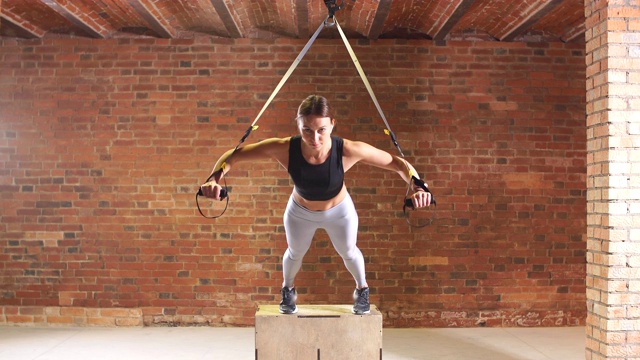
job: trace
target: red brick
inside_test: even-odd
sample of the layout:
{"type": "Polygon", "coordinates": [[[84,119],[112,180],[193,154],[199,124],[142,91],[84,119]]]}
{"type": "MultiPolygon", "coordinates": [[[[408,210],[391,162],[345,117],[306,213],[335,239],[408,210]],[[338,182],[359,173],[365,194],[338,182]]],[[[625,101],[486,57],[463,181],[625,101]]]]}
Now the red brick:
{"type": "MultiPolygon", "coordinates": [[[[281,281],[280,261],[286,247],[281,215],[291,190],[286,172],[273,162],[242,165],[228,177],[232,198],[226,215],[215,221],[201,219],[194,207],[193,193],[223,151],[235,145],[305,41],[294,40],[215,39],[211,41],[144,39],[126,41],[75,39],[73,45],[56,38],[29,44],[35,53],[53,58],[39,63],[39,71],[22,71],[21,63],[34,61],[21,52],[23,46],[3,39],[0,50],[13,53],[0,67],[16,74],[8,85],[20,84],[20,96],[0,104],[2,155],[16,190],[1,193],[12,206],[0,209],[0,223],[12,230],[0,236],[0,245],[8,256],[1,270],[15,282],[15,305],[68,306],[53,321],[82,321],[96,325],[137,325],[137,318],[121,308],[83,316],[79,312],[116,304],[144,309],[145,323],[175,321],[229,324],[251,325],[256,301],[276,302],[281,281]],[[64,246],[41,247],[11,240],[46,241],[54,233],[64,246]],[[90,61],[71,55],[75,45],[92,53],[90,61]],[[84,73],[93,68],[96,84],[88,84],[84,73]],[[58,280],[47,287],[31,286],[48,278],[58,280]],[[139,62],[154,60],[154,67],[139,68],[139,62]],[[226,306],[242,298],[238,310],[226,306]],[[175,45],[190,50],[174,55],[175,45]],[[190,62],[192,68],[180,68],[180,61],[190,62]],[[33,148],[33,139],[43,144],[40,150],[33,148]],[[205,53],[215,46],[215,57],[205,53]],[[28,238],[26,232],[43,235],[28,238]]],[[[523,306],[539,307],[542,326],[580,322],[584,315],[584,255],[586,235],[584,101],[584,73],[595,75],[609,68],[605,60],[586,69],[581,49],[564,43],[545,49],[545,59],[534,59],[534,50],[523,43],[453,42],[441,47],[427,41],[404,43],[381,39],[372,47],[353,44],[405,152],[440,201],[433,226],[414,231],[405,224],[400,211],[404,186],[398,176],[358,164],[346,177],[360,216],[360,246],[368,260],[369,282],[382,304],[387,304],[385,321],[392,326],[449,326],[453,324],[476,326],[478,303],[504,309],[486,323],[500,326],[527,320],[515,311],[523,306]],[[433,320],[424,315],[427,310],[439,315],[445,306],[459,307],[433,320]],[[547,314],[560,308],[577,316],[547,314]],[[506,49],[508,55],[494,55],[497,48],[506,49]],[[416,53],[417,46],[428,51],[428,55],[416,53]],[[407,302],[397,302],[399,292],[407,302]]],[[[396,155],[396,151],[381,130],[383,124],[340,42],[329,39],[316,43],[259,123],[260,128],[248,141],[292,135],[295,108],[306,93],[321,93],[331,100],[338,116],[338,135],[371,143],[396,155]]],[[[348,274],[324,233],[319,231],[298,280],[307,301],[341,303],[353,288],[348,274]]],[[[433,213],[415,212],[417,219],[433,213]]]]}

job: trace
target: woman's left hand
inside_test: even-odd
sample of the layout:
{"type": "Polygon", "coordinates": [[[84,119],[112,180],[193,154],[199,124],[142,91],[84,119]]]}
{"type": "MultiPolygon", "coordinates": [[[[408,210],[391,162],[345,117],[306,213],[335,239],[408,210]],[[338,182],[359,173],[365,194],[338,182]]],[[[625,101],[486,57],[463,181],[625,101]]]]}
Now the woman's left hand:
{"type": "Polygon", "coordinates": [[[410,196],[411,201],[412,199],[413,207],[416,208],[421,208],[430,206],[432,197],[431,193],[423,191],[424,190],[419,190],[410,196]]]}

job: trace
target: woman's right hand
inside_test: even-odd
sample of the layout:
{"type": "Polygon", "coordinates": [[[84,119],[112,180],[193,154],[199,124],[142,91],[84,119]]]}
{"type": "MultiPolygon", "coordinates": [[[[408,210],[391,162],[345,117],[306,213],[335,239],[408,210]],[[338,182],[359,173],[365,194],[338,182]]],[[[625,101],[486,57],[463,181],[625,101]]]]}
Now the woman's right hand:
{"type": "Polygon", "coordinates": [[[220,200],[224,199],[221,197],[222,187],[214,180],[212,180],[200,186],[200,189],[202,193],[202,195],[208,198],[216,200],[220,200]]]}

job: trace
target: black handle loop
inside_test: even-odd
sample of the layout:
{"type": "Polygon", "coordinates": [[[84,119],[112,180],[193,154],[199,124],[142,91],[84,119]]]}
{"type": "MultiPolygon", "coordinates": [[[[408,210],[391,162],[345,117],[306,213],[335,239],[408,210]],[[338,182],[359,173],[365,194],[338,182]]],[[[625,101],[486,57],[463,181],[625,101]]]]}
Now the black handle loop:
{"type": "MultiPolygon", "coordinates": [[[[224,185],[220,192],[220,201],[227,199],[226,200],[225,207],[219,215],[215,216],[208,216],[204,214],[200,207],[198,197],[204,195],[201,188],[197,192],[195,197],[197,208],[200,214],[204,217],[208,219],[215,219],[221,217],[226,211],[228,207],[229,201],[229,193],[226,182],[224,176],[223,179],[224,185]]],[[[215,172],[210,175],[205,182],[206,183],[210,181],[214,176],[222,170],[217,171],[219,172],[215,172]]]]}

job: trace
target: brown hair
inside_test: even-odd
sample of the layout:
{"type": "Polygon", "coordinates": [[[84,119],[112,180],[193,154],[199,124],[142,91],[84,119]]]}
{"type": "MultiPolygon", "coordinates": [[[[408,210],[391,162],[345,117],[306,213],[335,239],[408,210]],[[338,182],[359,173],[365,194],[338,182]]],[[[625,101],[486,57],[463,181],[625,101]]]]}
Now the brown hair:
{"type": "Polygon", "coordinates": [[[327,117],[333,119],[328,101],[325,97],[317,95],[311,95],[304,99],[301,103],[298,109],[296,120],[299,121],[308,116],[312,116],[327,117]]]}

